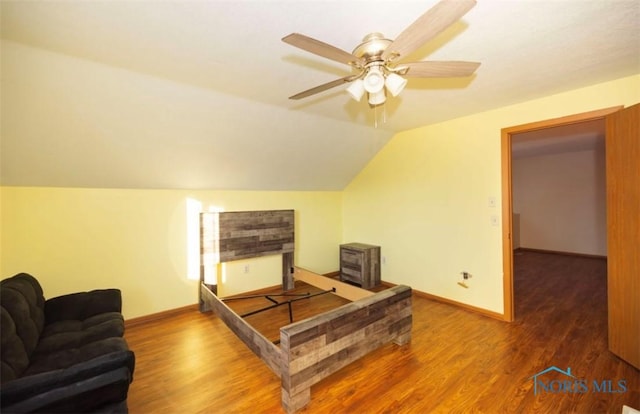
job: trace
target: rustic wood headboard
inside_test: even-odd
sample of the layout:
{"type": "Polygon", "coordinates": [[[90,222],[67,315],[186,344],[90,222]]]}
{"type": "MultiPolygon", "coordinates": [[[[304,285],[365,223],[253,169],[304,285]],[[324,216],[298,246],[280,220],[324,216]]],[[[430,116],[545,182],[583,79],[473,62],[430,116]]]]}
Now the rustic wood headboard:
{"type": "Polygon", "coordinates": [[[208,265],[264,256],[283,254],[283,290],[293,289],[293,259],[295,236],[295,217],[294,210],[267,210],[265,211],[216,212],[201,213],[201,279],[204,279],[204,267],[208,265]]]}

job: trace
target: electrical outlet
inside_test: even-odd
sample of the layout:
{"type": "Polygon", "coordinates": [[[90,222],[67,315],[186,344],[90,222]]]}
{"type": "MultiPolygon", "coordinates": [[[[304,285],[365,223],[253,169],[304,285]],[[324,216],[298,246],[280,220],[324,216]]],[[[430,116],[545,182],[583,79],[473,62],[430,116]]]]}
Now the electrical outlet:
{"type": "Polygon", "coordinates": [[[497,204],[497,202],[496,197],[492,196],[491,195],[488,199],[488,206],[491,208],[495,208],[497,204]]]}
{"type": "Polygon", "coordinates": [[[384,265],[386,264],[386,256],[382,256],[381,259],[381,264],[384,265]]]}
{"type": "Polygon", "coordinates": [[[492,226],[496,226],[496,228],[499,224],[499,220],[497,215],[491,215],[490,220],[492,226]]]}
{"type": "Polygon", "coordinates": [[[247,263],[245,266],[244,264],[244,269],[243,269],[245,274],[248,273],[249,273],[250,269],[250,267],[247,263]]]}

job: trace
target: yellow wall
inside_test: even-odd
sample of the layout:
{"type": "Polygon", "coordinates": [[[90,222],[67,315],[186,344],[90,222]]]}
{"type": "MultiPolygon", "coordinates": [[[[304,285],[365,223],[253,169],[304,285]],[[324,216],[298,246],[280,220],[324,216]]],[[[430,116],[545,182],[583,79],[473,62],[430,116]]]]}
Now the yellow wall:
{"type": "MultiPolygon", "coordinates": [[[[260,192],[238,191],[136,190],[63,188],[0,187],[0,202],[0,277],[4,278],[21,271],[31,272],[40,279],[48,297],[70,292],[103,287],[120,287],[123,292],[125,317],[132,318],[197,303],[197,282],[187,277],[187,200],[191,199],[227,210],[296,209],[296,264],[321,273],[338,270],[338,244],[352,241],[379,244],[386,259],[383,269],[383,280],[407,284],[415,289],[499,313],[503,312],[501,230],[490,223],[491,215],[500,215],[501,192],[500,165],[500,128],[619,105],[629,105],[640,101],[640,75],[626,78],[420,128],[397,134],[343,192],[260,192]],[[461,270],[473,274],[468,290],[457,286],[461,270]],[[490,197],[496,197],[497,207],[488,207],[490,197]]],[[[244,272],[245,262],[228,265],[223,295],[280,284],[280,258],[252,260],[249,273],[244,272]]]]}
{"type": "MultiPolygon", "coordinates": [[[[123,313],[127,319],[197,303],[197,281],[189,278],[187,272],[187,199],[198,200],[206,210],[210,205],[230,211],[274,209],[296,209],[296,264],[321,273],[338,270],[338,246],[341,241],[341,192],[284,192],[141,190],[16,187],[1,187],[0,191],[1,213],[1,277],[6,278],[18,272],[28,272],[39,278],[47,297],[78,291],[107,287],[119,287],[123,293],[123,313]]],[[[226,285],[221,288],[221,295],[281,284],[281,258],[275,256],[230,264],[226,272],[226,285]],[[250,269],[248,273],[243,272],[247,263],[250,269]]]]}
{"type": "Polygon", "coordinates": [[[382,278],[390,282],[407,284],[417,290],[503,314],[503,288],[501,223],[497,226],[491,225],[491,215],[501,216],[501,153],[500,140],[502,128],[619,105],[630,105],[640,101],[640,74],[618,80],[419,128],[397,134],[356,177],[343,193],[343,214],[344,240],[379,244],[387,263],[382,266],[382,278]],[[457,285],[462,270],[472,274],[467,290],[457,285]],[[496,197],[496,208],[489,207],[489,197],[496,197]]]}

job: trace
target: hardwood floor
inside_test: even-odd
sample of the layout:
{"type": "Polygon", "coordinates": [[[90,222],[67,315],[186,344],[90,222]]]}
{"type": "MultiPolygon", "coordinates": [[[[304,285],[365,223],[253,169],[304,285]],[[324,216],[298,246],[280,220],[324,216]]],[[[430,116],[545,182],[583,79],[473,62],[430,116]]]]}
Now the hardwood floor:
{"type": "MultiPolygon", "coordinates": [[[[513,413],[537,412],[620,413],[624,403],[640,410],[640,372],[607,351],[606,264],[604,260],[536,253],[522,253],[514,256],[516,321],[508,323],[414,295],[412,342],[407,346],[386,345],[312,387],[310,404],[301,413],[448,413],[452,412],[513,413]],[[570,366],[572,377],[568,384],[574,392],[555,392],[569,378],[555,371],[537,377],[543,381],[535,395],[533,376],[551,366],[566,371],[570,366]],[[545,383],[553,388],[547,391],[542,387],[545,383]]],[[[128,401],[130,413],[281,413],[279,379],[215,316],[194,311],[128,328],[125,336],[136,355],[136,368],[128,401]]],[[[331,297],[324,295],[312,299],[314,306],[333,306],[331,297]]],[[[261,314],[250,321],[253,325],[271,322],[276,318],[261,314]]],[[[295,304],[304,312],[306,300],[295,304]]],[[[294,309],[296,319],[303,316],[294,309]]]]}

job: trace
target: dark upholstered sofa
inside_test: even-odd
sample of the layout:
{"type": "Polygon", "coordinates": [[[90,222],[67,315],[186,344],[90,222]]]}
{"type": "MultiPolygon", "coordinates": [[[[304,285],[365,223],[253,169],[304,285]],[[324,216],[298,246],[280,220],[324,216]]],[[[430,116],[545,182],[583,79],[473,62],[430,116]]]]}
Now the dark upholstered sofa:
{"type": "Polygon", "coordinates": [[[117,412],[127,412],[126,398],[133,375],[135,358],[124,339],[124,322],[121,312],[121,292],[116,289],[97,290],[61,296],[45,300],[41,286],[33,276],[23,273],[0,281],[1,333],[1,366],[0,413],[40,412],[44,413],[117,412]]]}

